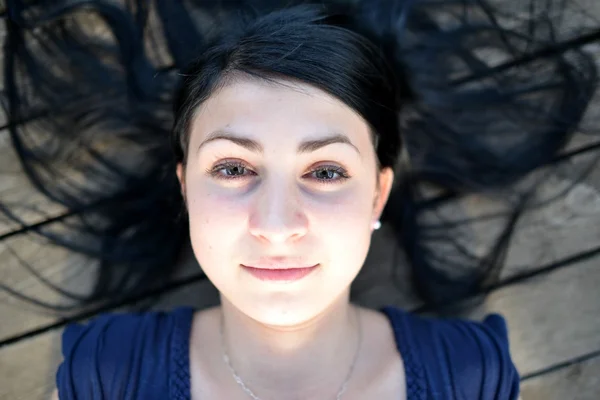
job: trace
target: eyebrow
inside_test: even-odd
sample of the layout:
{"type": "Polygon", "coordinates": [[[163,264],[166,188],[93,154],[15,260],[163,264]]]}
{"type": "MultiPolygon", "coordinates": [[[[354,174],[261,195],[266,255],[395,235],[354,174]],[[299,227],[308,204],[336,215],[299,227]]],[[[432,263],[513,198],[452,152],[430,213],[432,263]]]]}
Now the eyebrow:
{"type": "MultiPolygon", "coordinates": [[[[207,143],[218,140],[227,140],[252,152],[259,153],[263,153],[264,149],[262,145],[256,141],[248,138],[243,137],[232,132],[222,130],[218,130],[209,134],[205,140],[198,146],[198,152],[207,143]]],[[[358,149],[350,140],[346,135],[336,133],[318,139],[306,140],[300,143],[297,150],[298,154],[304,154],[312,152],[329,145],[339,143],[348,145],[355,149],[358,154],[362,155],[358,149]]]]}

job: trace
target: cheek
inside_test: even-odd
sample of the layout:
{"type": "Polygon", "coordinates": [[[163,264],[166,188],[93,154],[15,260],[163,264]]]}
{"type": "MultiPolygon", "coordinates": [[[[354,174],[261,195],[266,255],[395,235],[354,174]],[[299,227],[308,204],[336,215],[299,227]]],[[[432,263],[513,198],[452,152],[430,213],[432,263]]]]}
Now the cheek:
{"type": "Polygon", "coordinates": [[[222,262],[225,255],[231,255],[237,242],[244,231],[245,224],[244,220],[247,216],[245,204],[238,199],[221,195],[210,188],[210,185],[203,185],[199,183],[188,185],[188,207],[190,231],[192,246],[199,263],[205,268],[215,264],[215,259],[222,262]]]}
{"type": "Polygon", "coordinates": [[[311,210],[311,234],[315,236],[319,242],[319,246],[329,254],[330,262],[337,264],[361,266],[369,247],[371,235],[370,226],[372,214],[372,199],[365,187],[348,192],[327,200],[328,201],[311,202],[307,208],[311,210]]]}
{"type": "Polygon", "coordinates": [[[370,213],[370,208],[365,195],[359,196],[348,194],[344,194],[331,198],[316,200],[310,200],[306,202],[308,211],[313,217],[313,222],[319,226],[328,226],[334,230],[342,230],[352,226],[357,230],[362,223],[363,227],[366,220],[368,220],[370,213]]]}

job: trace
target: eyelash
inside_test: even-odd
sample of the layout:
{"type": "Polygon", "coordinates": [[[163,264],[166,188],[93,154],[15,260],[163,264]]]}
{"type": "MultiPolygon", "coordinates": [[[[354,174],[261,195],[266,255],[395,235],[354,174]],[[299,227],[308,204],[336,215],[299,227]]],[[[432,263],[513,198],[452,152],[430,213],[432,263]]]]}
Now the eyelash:
{"type": "MultiPolygon", "coordinates": [[[[228,161],[216,165],[207,171],[208,174],[216,179],[229,180],[235,180],[257,175],[254,171],[253,171],[244,163],[237,161],[228,161]],[[221,175],[221,172],[233,168],[239,168],[251,172],[251,175],[221,175]]],[[[339,178],[335,179],[327,179],[313,178],[320,183],[329,184],[340,183],[350,178],[346,170],[342,167],[330,165],[321,165],[309,171],[307,175],[310,174],[321,171],[331,171],[339,175],[339,178]]]]}

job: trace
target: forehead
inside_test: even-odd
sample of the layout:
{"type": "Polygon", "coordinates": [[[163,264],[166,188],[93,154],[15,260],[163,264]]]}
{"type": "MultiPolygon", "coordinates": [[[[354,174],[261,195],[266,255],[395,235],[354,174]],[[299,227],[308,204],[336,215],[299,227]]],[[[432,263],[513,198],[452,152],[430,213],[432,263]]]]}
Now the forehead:
{"type": "Polygon", "coordinates": [[[368,125],[358,113],[338,99],[319,89],[307,84],[289,81],[266,82],[257,80],[239,80],[225,86],[210,96],[198,109],[191,125],[192,141],[197,142],[214,130],[225,129],[234,130],[263,143],[267,143],[272,140],[298,142],[309,137],[317,137],[333,132],[346,134],[356,146],[370,145],[370,130],[368,125]]]}

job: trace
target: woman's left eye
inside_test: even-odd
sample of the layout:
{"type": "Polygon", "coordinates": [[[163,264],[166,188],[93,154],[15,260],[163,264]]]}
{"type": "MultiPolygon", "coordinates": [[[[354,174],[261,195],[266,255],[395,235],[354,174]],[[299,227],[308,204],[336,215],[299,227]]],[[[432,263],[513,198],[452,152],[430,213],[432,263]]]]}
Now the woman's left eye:
{"type": "Polygon", "coordinates": [[[337,166],[320,166],[310,171],[307,175],[316,180],[320,182],[327,183],[334,183],[339,182],[345,180],[349,178],[349,176],[345,169],[337,166]]]}

